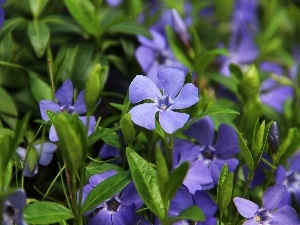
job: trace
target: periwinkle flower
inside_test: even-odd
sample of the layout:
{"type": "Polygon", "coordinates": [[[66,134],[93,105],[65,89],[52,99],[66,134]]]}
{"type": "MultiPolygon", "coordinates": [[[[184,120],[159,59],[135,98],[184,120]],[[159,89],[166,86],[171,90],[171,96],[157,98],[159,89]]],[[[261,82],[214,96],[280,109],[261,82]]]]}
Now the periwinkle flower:
{"type": "MultiPolygon", "coordinates": [[[[233,172],[238,164],[240,162],[233,156],[239,152],[239,148],[237,135],[235,130],[230,126],[226,124],[220,124],[218,131],[218,139],[214,145],[214,139],[215,133],[213,121],[207,116],[196,122],[191,125],[188,130],[184,131],[187,136],[193,138],[198,142],[197,144],[187,141],[186,141],[184,145],[174,145],[174,155],[179,155],[180,161],[186,161],[193,162],[199,164],[199,163],[207,167],[210,175],[213,179],[213,182],[209,185],[203,188],[205,190],[209,189],[218,183],[219,176],[222,168],[225,163],[228,165],[229,172],[233,172]]],[[[194,176],[198,175],[196,170],[194,176]]]]}
{"type": "Polygon", "coordinates": [[[238,211],[242,216],[246,218],[246,221],[242,224],[247,225],[271,225],[269,224],[278,225],[283,225],[281,224],[290,225],[300,225],[300,220],[295,210],[291,207],[287,205],[282,207],[278,208],[278,205],[284,194],[286,190],[286,186],[281,184],[277,184],[272,186],[266,190],[262,197],[262,205],[260,209],[258,205],[251,201],[243,198],[237,197],[233,199],[235,205],[238,211]]]}
{"type": "Polygon", "coordinates": [[[26,223],[23,218],[22,209],[25,207],[26,203],[26,198],[25,194],[23,190],[19,189],[8,197],[8,198],[4,200],[3,206],[2,219],[2,225],[26,225],[26,223]]]}
{"type": "Polygon", "coordinates": [[[106,2],[109,6],[113,7],[117,7],[120,3],[121,5],[122,0],[106,0],[106,2]]]}
{"type": "MultiPolygon", "coordinates": [[[[290,98],[292,98],[294,92],[292,87],[283,85],[271,78],[266,78],[262,83],[260,87],[260,96],[261,102],[273,108],[278,112],[283,112],[283,108],[284,102],[290,98]]],[[[278,65],[272,62],[263,62],[261,65],[261,70],[265,72],[274,73],[278,78],[283,77],[283,69],[278,65]]]]}
{"type": "MultiPolygon", "coordinates": [[[[217,206],[207,193],[203,191],[198,191],[193,195],[190,194],[188,190],[183,187],[180,187],[176,194],[174,198],[170,201],[169,216],[174,217],[178,216],[182,211],[191,206],[197,206],[201,209],[205,216],[205,221],[201,222],[194,223],[192,224],[199,225],[216,225],[217,223],[216,219],[214,216],[217,210],[217,206]]],[[[190,224],[189,221],[181,221],[174,223],[174,225],[186,225],[190,224]]]]}
{"type": "Polygon", "coordinates": [[[171,67],[183,70],[186,69],[175,57],[167,43],[166,38],[155,30],[150,29],[150,33],[153,39],[151,40],[147,38],[142,36],[138,36],[138,39],[141,44],[136,50],[135,55],[138,62],[142,69],[146,75],[148,77],[152,80],[158,85],[161,85],[156,75],[158,70],[167,67],[171,67]]]}
{"type": "Polygon", "coordinates": [[[287,205],[291,205],[292,201],[292,195],[294,195],[297,202],[300,206],[300,155],[295,156],[297,157],[293,157],[288,160],[288,164],[289,164],[288,168],[286,170],[282,165],[277,168],[276,175],[276,183],[278,183],[286,185],[287,190],[285,194],[281,200],[279,204],[279,206],[287,205]]]}
{"type": "MultiPolygon", "coordinates": [[[[48,110],[56,113],[61,112],[72,114],[74,113],[78,114],[82,114],[86,112],[86,107],[84,99],[84,92],[80,91],[74,104],[73,103],[73,85],[70,79],[67,79],[60,88],[56,91],[55,96],[58,102],[56,102],[49,100],[43,100],[39,103],[41,115],[43,120],[48,121],[50,120],[46,112],[48,110]]],[[[53,142],[58,141],[58,137],[53,125],[51,125],[49,135],[49,139],[53,142]]],[[[96,124],[95,118],[90,116],[90,121],[88,130],[88,134],[92,133],[96,124]]],[[[79,118],[85,125],[87,119],[85,116],[79,116],[79,118]]]]}
{"type": "MultiPolygon", "coordinates": [[[[148,224],[143,219],[134,212],[141,207],[143,203],[139,196],[133,183],[131,182],[119,193],[116,194],[112,197],[99,205],[93,210],[94,214],[91,212],[92,217],[87,224],[92,225],[96,225],[100,224],[107,225],[111,225],[120,224],[125,225],[148,224]]],[[[91,190],[97,185],[106,179],[116,174],[116,171],[110,170],[100,174],[96,174],[90,177],[89,182],[83,189],[83,201],[91,190]]]]}
{"type": "Polygon", "coordinates": [[[180,16],[176,9],[173,9],[171,10],[172,14],[172,18],[173,26],[175,31],[178,35],[180,39],[185,46],[189,48],[189,35],[187,31],[187,27],[185,23],[181,17],[180,16]]]}
{"type": "Polygon", "coordinates": [[[159,89],[153,81],[147,77],[141,75],[137,75],[129,86],[129,99],[131,103],[135,104],[147,99],[152,100],[153,102],[145,103],[135,106],[128,112],[131,114],[131,118],[134,123],[147,129],[152,130],[155,128],[155,116],[158,111],[159,115],[159,122],[164,131],[170,134],[176,131],[177,129],[182,128],[189,118],[189,115],[185,113],[174,112],[173,110],[188,108],[198,102],[199,98],[197,87],[191,83],[184,84],[185,78],[185,74],[183,71],[173,68],[166,68],[158,71],[157,76],[163,88],[162,94],[159,89]]]}
{"type": "Polygon", "coordinates": [[[220,73],[226,76],[230,76],[229,66],[231,62],[239,65],[242,66],[247,65],[253,62],[257,57],[259,53],[259,51],[253,39],[254,38],[244,32],[242,35],[238,34],[233,34],[230,41],[228,49],[229,53],[229,56],[222,56],[220,57],[221,67],[220,73]]]}
{"type": "MultiPolygon", "coordinates": [[[[33,169],[30,169],[27,159],[24,166],[24,176],[28,177],[32,177],[38,173],[38,164],[45,166],[50,164],[51,161],[53,157],[53,154],[57,148],[58,147],[54,144],[49,142],[45,142],[45,143],[38,144],[33,146],[33,148],[29,151],[36,151],[38,161],[37,159],[37,161],[33,169]]],[[[16,151],[21,161],[24,163],[24,160],[25,162],[27,152],[26,149],[22,148],[23,147],[18,147],[16,151]]]]}

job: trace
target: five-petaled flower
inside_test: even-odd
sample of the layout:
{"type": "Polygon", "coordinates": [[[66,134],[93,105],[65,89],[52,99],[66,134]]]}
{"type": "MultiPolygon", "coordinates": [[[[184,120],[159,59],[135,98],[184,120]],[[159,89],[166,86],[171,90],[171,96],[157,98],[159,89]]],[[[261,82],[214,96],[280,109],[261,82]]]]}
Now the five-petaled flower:
{"type": "Polygon", "coordinates": [[[129,86],[129,99],[131,103],[135,104],[147,99],[154,101],[145,103],[133,107],[129,112],[134,123],[147,129],[152,130],[155,128],[155,116],[158,111],[159,113],[159,122],[164,131],[170,134],[176,131],[177,129],[182,128],[189,118],[189,115],[185,113],[174,112],[173,110],[187,108],[197,103],[199,99],[197,87],[191,83],[184,84],[185,78],[185,74],[183,71],[173,68],[166,68],[159,70],[157,76],[163,88],[163,94],[152,80],[147,77],[141,75],[137,75],[129,86]]]}
{"type": "MultiPolygon", "coordinates": [[[[56,91],[55,96],[58,102],[56,102],[49,100],[43,100],[39,103],[41,115],[43,120],[48,121],[50,120],[46,112],[48,110],[56,113],[59,112],[82,114],[86,112],[86,107],[84,99],[84,92],[80,91],[74,104],[73,103],[73,85],[70,79],[67,79],[60,88],[56,91]]],[[[50,141],[54,142],[59,140],[53,124],[50,128],[49,137],[50,141]]],[[[93,132],[96,122],[95,117],[91,116],[88,131],[89,135],[93,132]]],[[[86,116],[79,116],[79,118],[85,125],[87,120],[86,116]]]]}
{"type": "Polygon", "coordinates": [[[266,190],[262,197],[262,206],[261,208],[253,202],[243,198],[237,197],[233,199],[234,203],[236,206],[238,211],[242,216],[246,218],[246,221],[242,224],[247,225],[270,225],[268,224],[281,225],[283,224],[288,225],[300,225],[300,220],[297,215],[296,211],[290,206],[286,205],[277,209],[278,205],[285,193],[286,189],[285,185],[279,184],[275,184],[277,185],[272,186],[266,190]]]}
{"type": "Polygon", "coordinates": [[[19,225],[26,225],[26,223],[23,218],[22,209],[25,207],[26,203],[26,198],[25,194],[23,190],[19,189],[8,197],[8,198],[4,200],[3,206],[2,219],[2,224],[5,225],[14,225],[12,224],[19,225]]]}

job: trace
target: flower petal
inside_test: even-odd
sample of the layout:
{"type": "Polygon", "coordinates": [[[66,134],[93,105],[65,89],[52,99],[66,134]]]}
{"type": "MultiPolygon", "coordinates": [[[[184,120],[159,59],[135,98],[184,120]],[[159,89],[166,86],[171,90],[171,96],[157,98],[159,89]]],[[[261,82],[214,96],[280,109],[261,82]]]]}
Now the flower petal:
{"type": "Polygon", "coordinates": [[[270,211],[274,210],[277,206],[281,200],[286,191],[286,186],[282,184],[275,184],[267,189],[263,195],[262,198],[262,208],[267,209],[270,211]]]}
{"type": "Polygon", "coordinates": [[[55,129],[54,125],[51,125],[49,133],[49,139],[51,142],[55,142],[59,140],[58,137],[57,133],[55,129]]]}
{"type": "Polygon", "coordinates": [[[185,209],[193,205],[193,200],[192,196],[186,188],[182,187],[180,187],[177,192],[173,199],[171,199],[170,204],[169,212],[169,216],[177,216],[185,209]]]}
{"type": "Polygon", "coordinates": [[[168,95],[171,99],[174,99],[175,97],[179,92],[182,88],[184,84],[185,79],[185,75],[184,71],[178,69],[172,68],[164,68],[159,70],[157,75],[163,87],[163,93],[164,95],[168,95]]]}
{"type": "Polygon", "coordinates": [[[129,98],[130,102],[134,104],[144,100],[146,99],[150,99],[154,101],[156,101],[156,100],[158,96],[162,96],[161,93],[158,88],[153,81],[149,78],[145,76],[141,75],[137,75],[131,83],[129,87],[129,98]]]}
{"type": "Polygon", "coordinates": [[[127,206],[134,204],[135,206],[135,210],[139,209],[143,204],[143,202],[139,195],[133,182],[131,182],[123,189],[121,197],[119,198],[122,204],[129,205],[127,206]]]}
{"type": "Polygon", "coordinates": [[[117,172],[113,170],[109,170],[100,174],[96,174],[91,176],[89,179],[89,181],[90,185],[94,187],[106,179],[116,174],[117,174],[117,172]]]}
{"type": "Polygon", "coordinates": [[[150,31],[152,38],[152,40],[140,35],[138,35],[138,39],[141,44],[153,49],[162,50],[166,48],[166,40],[163,35],[162,35],[158,32],[152,29],[148,30],[150,31]]]}
{"type": "Polygon", "coordinates": [[[40,156],[39,160],[39,164],[44,165],[44,166],[49,165],[53,157],[53,154],[57,147],[55,144],[48,142],[46,142],[42,144],[38,144],[34,146],[40,156]]]}
{"type": "Polygon", "coordinates": [[[60,111],[60,107],[61,107],[58,103],[48,100],[41,100],[39,104],[41,116],[43,120],[48,121],[49,119],[48,114],[47,116],[46,110],[48,110],[54,112],[58,112],[60,111]]]}
{"type": "Polygon", "coordinates": [[[184,131],[185,134],[190,137],[194,138],[199,142],[201,146],[212,145],[213,145],[214,135],[214,126],[213,122],[210,117],[207,116],[199,120],[191,125],[188,130],[184,131]]]}
{"type": "Polygon", "coordinates": [[[205,215],[205,217],[210,217],[214,216],[215,212],[216,212],[218,207],[208,194],[204,191],[196,191],[195,195],[194,196],[195,204],[200,207],[203,212],[205,215]]]}
{"type": "Polygon", "coordinates": [[[279,225],[300,225],[300,220],[295,209],[290,206],[287,205],[280,208],[274,212],[272,214],[272,223],[270,224],[279,225]]]}
{"type": "Polygon", "coordinates": [[[69,79],[68,78],[56,92],[55,94],[55,98],[62,104],[60,105],[72,105],[73,99],[73,85],[71,80],[69,79]]]}
{"type": "Polygon", "coordinates": [[[112,214],[107,211],[108,210],[102,209],[99,212],[89,220],[88,224],[91,225],[100,225],[98,224],[105,225],[110,225],[114,224],[112,222],[112,214]]]}
{"type": "Polygon", "coordinates": [[[185,113],[182,113],[174,112],[170,110],[165,110],[167,111],[160,111],[159,114],[159,120],[160,124],[165,132],[169,134],[171,134],[180,128],[182,128],[189,118],[189,115],[185,113]]]}
{"type": "Polygon", "coordinates": [[[173,165],[174,169],[178,165],[186,161],[192,163],[196,160],[199,153],[199,146],[189,141],[180,139],[175,139],[174,143],[173,154],[173,165]]]}
{"type": "Polygon", "coordinates": [[[185,85],[184,85],[177,97],[172,101],[173,105],[172,104],[171,109],[182,109],[187,108],[193,105],[199,101],[199,99],[198,88],[193,84],[189,83],[185,85]]]}
{"type": "Polygon", "coordinates": [[[76,101],[73,106],[75,108],[75,112],[78,114],[82,114],[86,112],[86,107],[84,97],[84,91],[80,91],[77,97],[76,101]]]}
{"type": "Polygon", "coordinates": [[[135,52],[135,56],[138,62],[142,69],[145,73],[149,70],[152,64],[154,63],[155,59],[155,50],[154,50],[151,48],[143,46],[141,46],[137,48],[135,52]]]}
{"type": "Polygon", "coordinates": [[[250,218],[254,217],[257,212],[259,208],[257,204],[253,203],[253,202],[243,198],[238,197],[234,197],[236,198],[233,198],[234,203],[238,211],[242,216],[246,218],[250,218]]]}
{"type": "Polygon", "coordinates": [[[147,129],[152,130],[155,128],[155,115],[157,111],[159,111],[157,107],[156,107],[154,103],[143,103],[132,108],[129,112],[131,114],[131,118],[134,123],[147,129]]]}
{"type": "Polygon", "coordinates": [[[20,210],[25,207],[26,203],[26,198],[25,194],[23,190],[20,189],[18,190],[8,197],[8,199],[7,199],[9,203],[12,207],[13,208],[19,210],[20,210]]]}

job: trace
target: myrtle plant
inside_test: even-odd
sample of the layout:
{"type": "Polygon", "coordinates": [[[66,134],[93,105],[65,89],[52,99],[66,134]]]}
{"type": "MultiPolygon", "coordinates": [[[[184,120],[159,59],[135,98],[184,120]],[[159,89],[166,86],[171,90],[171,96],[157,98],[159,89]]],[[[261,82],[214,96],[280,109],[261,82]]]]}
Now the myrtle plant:
{"type": "Polygon", "coordinates": [[[201,1],[189,0],[105,0],[0,0],[0,203],[1,225],[59,224],[94,225],[174,225],[186,224],[209,225],[262,225],[273,224],[300,225],[300,57],[300,4],[295,0],[284,1],[254,0],[201,1]]]}

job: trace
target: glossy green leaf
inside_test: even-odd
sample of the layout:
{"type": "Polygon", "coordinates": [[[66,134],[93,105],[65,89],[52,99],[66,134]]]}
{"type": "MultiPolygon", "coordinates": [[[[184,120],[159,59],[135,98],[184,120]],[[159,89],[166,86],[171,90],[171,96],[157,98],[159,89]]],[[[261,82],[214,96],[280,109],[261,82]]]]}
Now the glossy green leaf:
{"type": "Polygon", "coordinates": [[[205,52],[198,57],[197,58],[196,60],[201,62],[196,65],[197,67],[197,71],[204,72],[211,62],[215,60],[219,55],[228,55],[228,53],[227,49],[223,49],[220,48],[216,49],[215,49],[205,52]]]}
{"type": "Polygon", "coordinates": [[[131,114],[129,113],[125,113],[121,118],[120,123],[120,127],[122,131],[124,137],[127,143],[131,143],[135,140],[136,136],[133,123],[131,119],[131,114]]]}
{"type": "Polygon", "coordinates": [[[240,146],[242,156],[250,170],[253,170],[254,168],[254,162],[253,157],[250,150],[249,149],[242,135],[242,134],[237,131],[238,136],[239,148],[240,146]]]}
{"type": "Polygon", "coordinates": [[[87,149],[86,150],[87,143],[85,135],[86,135],[84,130],[81,129],[83,125],[76,114],[71,115],[69,114],[61,113],[56,115],[55,121],[52,121],[56,131],[59,138],[60,147],[62,151],[63,157],[66,163],[68,168],[73,174],[76,173],[85,158],[87,149]]]}
{"type": "Polygon", "coordinates": [[[99,140],[102,140],[109,145],[110,145],[118,149],[122,148],[121,147],[121,140],[119,135],[115,133],[116,132],[112,129],[99,127],[99,128],[92,133],[88,138],[88,145],[90,146],[99,140]]]}
{"type": "Polygon", "coordinates": [[[194,66],[191,60],[187,54],[185,53],[187,52],[185,47],[172,27],[168,26],[166,26],[166,31],[169,43],[176,58],[188,68],[188,69],[195,70],[194,66]]]}
{"type": "Polygon", "coordinates": [[[150,35],[148,29],[140,24],[134,21],[130,20],[125,20],[112,25],[106,30],[109,32],[115,32],[127,34],[134,35],[141,35],[146,37],[150,37],[150,35]]]}
{"type": "Polygon", "coordinates": [[[182,184],[185,178],[189,168],[189,163],[187,162],[183,162],[181,165],[176,168],[171,172],[168,180],[165,186],[165,197],[167,200],[171,200],[175,195],[177,191],[182,184]]]}
{"type": "Polygon", "coordinates": [[[41,79],[40,78],[36,73],[32,71],[28,71],[30,86],[31,91],[36,101],[39,102],[42,100],[51,100],[52,98],[52,92],[51,88],[46,82],[41,79]]]}
{"type": "Polygon", "coordinates": [[[0,156],[1,154],[0,161],[0,172],[3,177],[4,175],[6,170],[7,164],[8,166],[9,161],[14,153],[15,153],[13,148],[12,147],[14,143],[13,142],[13,131],[5,128],[0,127],[0,156]]]}
{"type": "Polygon", "coordinates": [[[69,209],[58,203],[44,201],[46,202],[37,202],[30,204],[23,209],[23,215],[26,222],[32,224],[50,224],[74,218],[73,214],[69,209]]]}
{"type": "Polygon", "coordinates": [[[64,2],[70,13],[77,22],[81,25],[83,29],[92,34],[95,35],[98,33],[97,29],[98,29],[96,17],[95,13],[96,11],[91,1],[87,0],[64,0],[64,2]]]}
{"type": "Polygon", "coordinates": [[[27,156],[26,160],[28,164],[28,168],[31,172],[32,171],[35,169],[38,158],[37,152],[36,149],[32,148],[28,150],[27,156]]]}
{"type": "Polygon", "coordinates": [[[220,189],[218,186],[218,197],[217,195],[219,209],[222,213],[226,211],[229,204],[230,204],[232,196],[233,187],[233,183],[234,173],[229,173],[221,183],[220,189]]]}
{"type": "Polygon", "coordinates": [[[121,172],[106,179],[93,188],[89,193],[83,203],[82,208],[83,213],[93,209],[106,200],[110,198],[115,194],[120,191],[127,185],[128,185],[131,179],[130,172],[128,171],[124,171],[126,172],[121,172]]]}
{"type": "Polygon", "coordinates": [[[156,149],[155,155],[156,159],[156,164],[157,176],[160,192],[162,196],[164,201],[165,207],[168,205],[168,199],[165,194],[166,193],[167,183],[167,182],[169,178],[169,172],[167,163],[165,158],[160,149],[156,149]]]}
{"type": "Polygon", "coordinates": [[[124,170],[120,167],[116,165],[108,163],[98,162],[93,161],[86,166],[86,171],[93,175],[93,174],[97,174],[105,172],[109,170],[115,170],[117,172],[123,172],[124,170]]]}
{"type": "Polygon", "coordinates": [[[202,222],[200,221],[205,221],[205,216],[201,209],[197,206],[190,206],[184,210],[176,217],[169,217],[165,219],[162,220],[162,223],[165,225],[171,225],[178,221],[184,220],[198,222],[196,221],[202,222]]]}
{"type": "Polygon", "coordinates": [[[165,218],[166,211],[160,191],[157,177],[157,173],[153,167],[149,163],[130,148],[126,148],[128,162],[131,170],[132,177],[136,186],[138,192],[140,196],[148,208],[159,218],[165,218]]]}
{"type": "Polygon", "coordinates": [[[31,13],[33,14],[34,18],[37,18],[45,7],[48,2],[48,0],[29,0],[30,10],[31,8],[31,13]]]}
{"type": "Polygon", "coordinates": [[[265,121],[263,121],[259,126],[259,121],[258,119],[255,125],[252,141],[252,154],[255,162],[257,162],[259,156],[262,150],[263,144],[263,140],[265,128],[265,121]]]}
{"type": "Polygon", "coordinates": [[[40,21],[32,21],[34,22],[29,22],[27,30],[29,39],[32,46],[36,54],[39,58],[43,56],[44,54],[50,38],[50,32],[48,26],[44,23],[40,21]]]}
{"type": "Polygon", "coordinates": [[[87,109],[87,114],[92,116],[97,106],[100,99],[101,94],[107,78],[108,67],[104,67],[100,64],[98,63],[93,66],[93,67],[88,76],[86,81],[84,93],[84,97],[87,109]]]}
{"type": "Polygon", "coordinates": [[[27,20],[25,18],[19,17],[12,17],[14,18],[5,19],[4,24],[0,32],[0,37],[3,37],[15,28],[21,25],[23,25],[27,23],[27,20]]]}
{"type": "Polygon", "coordinates": [[[0,87],[0,112],[3,113],[13,116],[17,116],[18,114],[16,106],[13,100],[9,94],[6,90],[0,87]]]}

